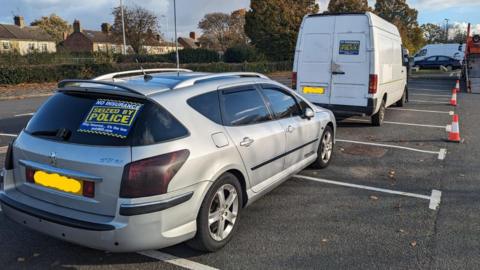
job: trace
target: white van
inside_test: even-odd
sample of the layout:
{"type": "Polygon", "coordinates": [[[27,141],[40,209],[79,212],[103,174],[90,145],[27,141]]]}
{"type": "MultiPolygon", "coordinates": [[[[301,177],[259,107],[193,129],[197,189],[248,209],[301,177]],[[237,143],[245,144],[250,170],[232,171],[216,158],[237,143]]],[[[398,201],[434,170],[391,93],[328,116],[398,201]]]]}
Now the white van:
{"type": "Polygon", "coordinates": [[[293,88],[312,102],[318,105],[332,110],[336,116],[357,115],[372,116],[372,125],[382,125],[386,108],[396,103],[399,107],[404,105],[408,97],[406,64],[403,60],[402,42],[398,29],[392,24],[370,12],[350,14],[321,14],[307,15],[302,22],[296,48],[292,78],[293,88]]]}
{"type": "Polygon", "coordinates": [[[450,44],[429,44],[425,46],[417,52],[414,56],[414,62],[423,60],[431,56],[447,56],[453,58],[457,60],[463,61],[465,54],[465,44],[454,43],[450,44]]]}

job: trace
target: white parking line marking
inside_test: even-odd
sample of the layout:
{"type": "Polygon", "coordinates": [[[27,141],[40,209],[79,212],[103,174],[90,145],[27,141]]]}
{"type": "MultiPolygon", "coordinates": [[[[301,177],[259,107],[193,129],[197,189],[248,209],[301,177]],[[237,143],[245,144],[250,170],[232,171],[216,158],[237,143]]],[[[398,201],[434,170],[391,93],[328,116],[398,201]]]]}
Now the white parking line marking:
{"type": "Polygon", "coordinates": [[[422,96],[437,97],[446,97],[450,98],[452,96],[450,95],[443,95],[427,94],[410,94],[408,95],[417,96],[422,96]]]}
{"type": "Polygon", "coordinates": [[[409,102],[427,103],[430,104],[438,104],[447,105],[450,103],[446,102],[434,102],[426,100],[413,100],[409,99],[409,102]]]}
{"type": "Polygon", "coordinates": [[[399,191],[380,188],[373,187],[369,186],[354,184],[318,178],[300,175],[295,175],[292,177],[296,178],[308,180],[323,183],[336,185],[348,187],[368,190],[373,191],[380,192],[397,195],[411,197],[428,200],[430,201],[429,205],[429,209],[435,210],[438,208],[441,201],[441,191],[437,190],[432,190],[431,196],[425,195],[412,193],[399,191]]]}
{"type": "Polygon", "coordinates": [[[0,136],[12,137],[16,137],[19,135],[14,134],[0,133],[0,136]]]}
{"type": "Polygon", "coordinates": [[[348,143],[365,145],[381,147],[398,149],[411,151],[429,154],[436,154],[439,160],[444,160],[446,156],[447,150],[442,148],[438,151],[423,150],[414,148],[395,145],[382,144],[378,143],[366,142],[357,141],[340,139],[336,139],[335,141],[337,142],[341,142],[348,143]]]}
{"type": "Polygon", "coordinates": [[[444,111],[426,110],[413,109],[395,108],[388,108],[388,110],[408,111],[418,112],[433,113],[446,114],[453,115],[454,113],[454,111],[444,111]]]}
{"type": "Polygon", "coordinates": [[[17,114],[13,116],[15,117],[30,116],[34,115],[34,112],[31,113],[17,114]]]}
{"type": "MultiPolygon", "coordinates": [[[[388,124],[403,125],[412,126],[425,127],[434,128],[438,128],[445,129],[446,127],[447,126],[443,126],[424,124],[419,124],[411,123],[399,122],[385,121],[382,123],[388,124]]],[[[348,120],[360,122],[370,122],[370,120],[358,119],[348,119],[348,120]]]]}
{"type": "Polygon", "coordinates": [[[432,92],[437,92],[441,93],[443,92],[447,93],[451,93],[451,90],[438,90],[423,88],[418,88],[410,87],[408,88],[409,92],[412,90],[413,90],[413,92],[421,91],[432,92]]]}
{"type": "Polygon", "coordinates": [[[5,154],[7,152],[8,146],[2,146],[4,147],[0,147],[0,154],[5,154]]]}
{"type": "Polygon", "coordinates": [[[214,270],[218,269],[205,265],[196,262],[181,258],[165,253],[155,250],[151,250],[147,251],[138,252],[138,255],[139,254],[161,261],[179,266],[187,269],[198,270],[214,270]]]}

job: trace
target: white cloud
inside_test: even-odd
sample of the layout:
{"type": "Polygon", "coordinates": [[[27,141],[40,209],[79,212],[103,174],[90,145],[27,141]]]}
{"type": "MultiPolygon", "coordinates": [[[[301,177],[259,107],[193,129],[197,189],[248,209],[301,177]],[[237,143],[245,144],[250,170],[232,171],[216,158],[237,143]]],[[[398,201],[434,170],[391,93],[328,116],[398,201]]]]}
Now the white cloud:
{"type": "Polygon", "coordinates": [[[411,5],[413,6],[417,9],[427,9],[440,10],[454,7],[463,6],[461,7],[472,6],[480,6],[480,1],[478,0],[464,0],[460,1],[444,0],[417,0],[411,5]]]}

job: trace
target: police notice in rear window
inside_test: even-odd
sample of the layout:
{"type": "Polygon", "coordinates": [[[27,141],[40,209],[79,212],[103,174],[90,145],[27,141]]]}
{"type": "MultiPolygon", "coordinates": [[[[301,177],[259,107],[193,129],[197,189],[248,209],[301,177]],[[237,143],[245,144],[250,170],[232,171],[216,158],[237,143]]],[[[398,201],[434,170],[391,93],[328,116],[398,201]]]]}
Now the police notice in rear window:
{"type": "Polygon", "coordinates": [[[339,54],[342,55],[359,55],[360,45],[360,41],[358,40],[340,40],[339,50],[339,54]]]}
{"type": "Polygon", "coordinates": [[[94,104],[85,119],[81,124],[78,130],[79,132],[83,132],[116,137],[121,138],[127,138],[129,132],[137,116],[143,105],[144,104],[124,101],[102,99],[98,99],[94,104]]]}

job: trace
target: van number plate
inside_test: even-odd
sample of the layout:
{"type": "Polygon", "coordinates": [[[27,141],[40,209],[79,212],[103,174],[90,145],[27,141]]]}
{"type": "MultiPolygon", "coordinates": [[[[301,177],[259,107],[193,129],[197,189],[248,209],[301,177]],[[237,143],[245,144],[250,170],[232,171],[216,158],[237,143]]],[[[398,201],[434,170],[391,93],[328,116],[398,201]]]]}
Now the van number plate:
{"type": "Polygon", "coordinates": [[[325,92],[325,88],[321,87],[310,87],[306,86],[304,87],[303,88],[303,93],[306,94],[324,94],[325,92]]]}

